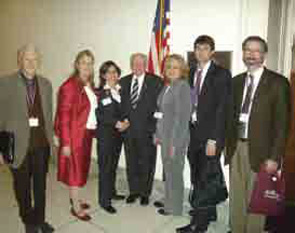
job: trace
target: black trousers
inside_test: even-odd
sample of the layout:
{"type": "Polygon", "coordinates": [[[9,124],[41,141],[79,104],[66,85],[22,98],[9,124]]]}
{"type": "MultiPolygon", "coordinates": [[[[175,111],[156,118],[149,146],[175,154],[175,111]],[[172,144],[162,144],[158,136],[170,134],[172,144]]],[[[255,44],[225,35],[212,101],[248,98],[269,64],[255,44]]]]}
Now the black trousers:
{"type": "Polygon", "coordinates": [[[99,173],[98,188],[99,188],[98,193],[99,204],[102,206],[109,206],[111,203],[112,196],[116,195],[117,191],[115,186],[116,180],[116,174],[120,155],[123,141],[122,137],[119,135],[112,134],[112,129],[108,132],[104,133],[103,137],[100,137],[97,144],[98,158],[99,173]]]}
{"type": "MultiPolygon", "coordinates": [[[[188,151],[188,160],[190,165],[191,175],[191,182],[194,190],[191,191],[195,193],[200,193],[201,189],[203,194],[208,187],[207,185],[208,183],[208,164],[210,159],[207,157],[205,149],[206,148],[205,144],[194,142],[190,144],[188,151]]],[[[213,219],[217,218],[217,212],[216,205],[205,205],[207,204],[198,205],[194,204],[195,200],[191,200],[191,205],[194,210],[194,215],[192,221],[197,222],[200,227],[206,229],[208,223],[208,219],[213,218],[213,219]]]]}
{"type": "Polygon", "coordinates": [[[155,170],[156,158],[156,147],[153,143],[152,136],[145,136],[147,137],[136,138],[130,137],[126,138],[125,143],[126,152],[127,174],[127,178],[129,186],[129,191],[131,195],[133,194],[142,196],[143,197],[148,197],[151,195],[153,184],[155,170]]]}
{"type": "Polygon", "coordinates": [[[50,147],[46,147],[44,148],[30,149],[27,154],[22,165],[16,169],[11,169],[13,177],[13,183],[15,195],[19,208],[19,214],[24,224],[35,224],[35,225],[44,223],[45,218],[46,190],[46,177],[48,169],[48,161],[50,153],[50,147]],[[32,201],[34,204],[33,206],[32,201]]]}

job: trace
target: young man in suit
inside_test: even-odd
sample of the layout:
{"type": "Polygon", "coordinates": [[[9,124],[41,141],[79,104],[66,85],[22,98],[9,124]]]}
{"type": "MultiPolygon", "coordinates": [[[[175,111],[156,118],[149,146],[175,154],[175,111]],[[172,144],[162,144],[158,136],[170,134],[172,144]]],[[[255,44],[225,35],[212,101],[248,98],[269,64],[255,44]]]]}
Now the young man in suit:
{"type": "Polygon", "coordinates": [[[122,119],[128,124],[129,121],[130,125],[126,132],[125,139],[127,174],[130,195],[126,200],[127,203],[131,203],[135,202],[137,198],[141,197],[141,205],[148,205],[153,183],[155,169],[156,155],[156,148],[153,142],[153,135],[155,132],[156,124],[156,120],[153,115],[157,108],[157,98],[161,90],[163,83],[160,77],[146,73],[147,61],[146,55],[139,53],[131,55],[130,66],[131,64],[132,74],[128,75],[120,80],[121,90],[122,119]]]}
{"type": "Polygon", "coordinates": [[[193,197],[190,201],[193,209],[191,212],[192,218],[190,224],[184,227],[176,229],[178,233],[201,232],[205,232],[210,221],[216,221],[217,217],[216,208],[216,204],[226,199],[227,193],[226,189],[221,191],[223,191],[221,196],[211,197],[209,187],[211,180],[217,178],[212,178],[212,172],[217,175],[223,177],[222,171],[220,165],[219,159],[224,146],[225,136],[226,115],[227,104],[229,103],[231,86],[231,75],[229,71],[217,65],[212,59],[215,52],[215,42],[210,36],[202,35],[195,40],[194,47],[194,51],[196,62],[195,67],[190,68],[190,78],[192,110],[190,125],[190,143],[188,152],[188,156],[191,172],[191,181],[194,191],[193,197]],[[199,195],[203,197],[201,201],[199,195]]]}
{"type": "MultiPolygon", "coordinates": [[[[11,76],[0,78],[0,108],[5,110],[0,113],[0,131],[8,131],[13,133],[15,138],[15,158],[10,167],[13,177],[13,182],[16,199],[19,207],[19,213],[22,220],[25,225],[26,233],[48,233],[54,231],[53,227],[45,222],[46,184],[46,176],[48,169],[48,162],[53,135],[52,116],[52,86],[48,79],[46,79],[36,74],[39,58],[36,48],[32,45],[27,45],[18,50],[18,61],[19,71],[11,76]]],[[[3,158],[0,154],[0,163],[3,163],[3,158]]]]}
{"type": "Polygon", "coordinates": [[[230,220],[232,232],[250,233],[263,232],[265,221],[265,216],[250,214],[247,210],[251,193],[253,189],[254,178],[262,165],[270,173],[276,172],[279,166],[281,157],[284,153],[285,142],[287,137],[289,106],[289,84],[287,79],[283,76],[267,69],[264,64],[268,49],[267,43],[261,38],[257,36],[251,36],[246,38],[242,45],[243,53],[243,60],[248,70],[233,79],[233,112],[226,142],[226,149],[227,161],[230,165],[230,220]]]}

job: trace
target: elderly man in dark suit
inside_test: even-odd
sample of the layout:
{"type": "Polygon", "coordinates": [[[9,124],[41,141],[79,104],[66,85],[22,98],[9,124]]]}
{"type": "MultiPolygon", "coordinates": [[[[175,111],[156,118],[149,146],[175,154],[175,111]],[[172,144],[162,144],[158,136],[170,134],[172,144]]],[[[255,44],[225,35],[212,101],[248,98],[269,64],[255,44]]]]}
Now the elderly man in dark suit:
{"type": "MultiPolygon", "coordinates": [[[[46,233],[54,231],[53,227],[45,222],[45,208],[46,176],[48,168],[48,162],[53,133],[52,122],[52,87],[50,82],[46,79],[36,74],[39,58],[39,54],[34,45],[27,45],[18,50],[18,61],[19,71],[9,76],[0,78],[0,107],[2,110],[0,116],[0,131],[7,131],[13,133],[15,138],[15,158],[10,167],[13,177],[13,182],[16,199],[19,207],[19,213],[22,220],[25,225],[26,233],[46,233]]],[[[0,164],[4,163],[3,156],[0,155],[0,164]]]]}
{"type": "Polygon", "coordinates": [[[190,79],[192,110],[190,125],[190,141],[188,153],[188,159],[190,164],[191,174],[191,181],[193,188],[193,194],[190,201],[193,208],[191,212],[192,218],[190,224],[184,227],[176,229],[178,233],[205,232],[210,221],[217,221],[217,216],[216,205],[227,198],[227,192],[220,163],[220,156],[224,147],[227,107],[231,90],[231,75],[229,71],[219,66],[212,60],[215,52],[215,44],[214,39],[207,35],[201,35],[195,40],[194,47],[194,53],[197,61],[194,67],[190,68],[190,79]]]}
{"type": "Polygon", "coordinates": [[[130,194],[126,201],[127,203],[131,203],[135,202],[137,198],[141,197],[141,205],[145,206],[149,204],[149,197],[151,193],[155,170],[156,154],[156,148],[153,142],[153,135],[156,129],[156,120],[153,115],[156,111],[157,107],[157,98],[162,88],[163,84],[160,77],[146,73],[147,61],[146,55],[139,53],[131,55],[131,64],[132,74],[128,75],[120,80],[121,92],[122,120],[125,120],[127,127],[130,122],[130,127],[127,129],[125,137],[126,160],[127,166],[127,176],[130,194]]]}
{"type": "Polygon", "coordinates": [[[243,60],[248,70],[233,79],[233,113],[230,127],[226,142],[226,148],[227,162],[230,163],[230,213],[232,232],[237,233],[259,233],[264,231],[265,217],[261,215],[256,215],[248,213],[247,209],[250,196],[253,189],[253,183],[255,176],[263,164],[268,173],[276,172],[280,164],[281,157],[284,153],[285,142],[287,137],[289,106],[289,84],[287,79],[283,76],[267,69],[263,64],[268,50],[267,43],[261,38],[257,36],[249,36],[243,43],[243,60]]]}

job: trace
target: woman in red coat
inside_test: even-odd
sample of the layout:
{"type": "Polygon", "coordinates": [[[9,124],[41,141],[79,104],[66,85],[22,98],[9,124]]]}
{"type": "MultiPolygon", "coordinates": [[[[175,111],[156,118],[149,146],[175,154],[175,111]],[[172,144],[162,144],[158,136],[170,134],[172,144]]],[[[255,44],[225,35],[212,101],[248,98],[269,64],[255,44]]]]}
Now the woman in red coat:
{"type": "Polygon", "coordinates": [[[56,135],[59,139],[58,168],[58,181],[60,181],[68,186],[71,206],[71,213],[80,220],[89,221],[91,218],[86,211],[90,206],[83,200],[79,198],[79,190],[86,184],[90,166],[93,131],[96,127],[96,123],[95,110],[97,106],[97,99],[93,89],[93,75],[94,55],[88,50],[84,50],[77,55],[75,62],[75,69],[73,74],[62,85],[59,90],[55,123],[55,131],[56,135]]]}

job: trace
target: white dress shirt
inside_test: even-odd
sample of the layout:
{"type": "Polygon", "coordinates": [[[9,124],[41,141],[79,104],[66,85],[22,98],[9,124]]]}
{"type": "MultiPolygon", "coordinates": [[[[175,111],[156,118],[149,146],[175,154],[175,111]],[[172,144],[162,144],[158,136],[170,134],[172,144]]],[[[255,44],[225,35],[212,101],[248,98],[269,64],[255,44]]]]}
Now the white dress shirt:
{"type": "Polygon", "coordinates": [[[97,100],[97,98],[95,94],[91,88],[87,86],[84,87],[84,88],[90,103],[90,110],[87,121],[86,126],[87,129],[92,129],[90,130],[96,129],[97,123],[95,112],[96,109],[98,105],[97,100]]]}
{"type": "Polygon", "coordinates": [[[133,75],[133,76],[131,84],[130,93],[132,93],[132,90],[136,77],[138,81],[138,98],[139,96],[140,95],[144,80],[145,76],[145,73],[143,74],[142,75],[137,77],[138,76],[133,75]]]}
{"type": "Polygon", "coordinates": [[[107,84],[104,87],[105,90],[110,90],[112,98],[118,103],[121,103],[121,97],[119,91],[121,87],[118,83],[115,87],[116,88],[113,88],[107,84]]]}
{"type": "Polygon", "coordinates": [[[248,137],[249,123],[249,119],[251,112],[253,100],[258,86],[261,79],[262,74],[264,70],[264,67],[261,67],[251,73],[247,71],[247,75],[244,87],[243,94],[243,100],[241,105],[241,109],[243,105],[245,100],[248,87],[248,86],[250,83],[251,82],[249,76],[252,75],[253,79],[253,87],[251,95],[251,99],[249,107],[249,113],[243,116],[240,113],[240,122],[241,120],[246,123],[246,129],[245,136],[248,137]]]}

